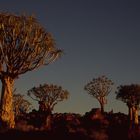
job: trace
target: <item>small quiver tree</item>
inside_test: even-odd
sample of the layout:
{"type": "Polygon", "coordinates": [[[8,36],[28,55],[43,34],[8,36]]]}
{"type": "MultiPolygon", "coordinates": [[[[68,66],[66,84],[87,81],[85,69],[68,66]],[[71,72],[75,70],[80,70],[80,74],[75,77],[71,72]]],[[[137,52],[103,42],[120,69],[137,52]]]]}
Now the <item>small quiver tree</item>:
{"type": "Polygon", "coordinates": [[[62,51],[57,49],[55,46],[54,41],[49,33],[45,31],[45,29],[37,22],[36,18],[35,18],[31,16],[19,16],[12,14],[4,13],[0,13],[0,79],[2,83],[1,102],[0,106],[1,110],[0,114],[1,120],[5,125],[6,122],[7,127],[10,128],[14,128],[15,123],[14,120],[14,115],[12,102],[13,96],[13,92],[12,94],[15,79],[20,75],[32,70],[36,69],[42,65],[48,64],[54,61],[59,56],[62,51]]]}
{"type": "Polygon", "coordinates": [[[86,85],[85,86],[84,88],[88,93],[99,101],[101,108],[101,112],[104,113],[104,106],[107,102],[106,96],[111,92],[112,88],[113,82],[110,80],[105,76],[100,76],[102,77],[95,78],[90,82],[86,85]]]}
{"type": "Polygon", "coordinates": [[[38,87],[33,87],[32,89],[28,90],[28,93],[26,94],[34,100],[38,101],[39,105],[39,111],[44,112],[49,112],[47,113],[51,114],[54,108],[54,107],[57,103],[66,99],[68,99],[69,92],[67,90],[63,90],[61,86],[59,86],[51,84],[50,85],[48,84],[43,84],[45,85],[41,85],[38,87]]]}
{"type": "Polygon", "coordinates": [[[62,101],[66,99],[68,99],[69,92],[67,90],[63,90],[61,86],[59,86],[51,84],[50,85],[48,84],[43,84],[45,85],[41,85],[38,87],[33,87],[32,89],[28,90],[28,96],[32,98],[33,100],[38,101],[39,105],[39,112],[45,114],[46,114],[46,119],[45,119],[46,121],[45,126],[47,129],[51,129],[51,122],[52,124],[51,118],[52,112],[54,108],[54,107],[57,103],[62,101]]]}

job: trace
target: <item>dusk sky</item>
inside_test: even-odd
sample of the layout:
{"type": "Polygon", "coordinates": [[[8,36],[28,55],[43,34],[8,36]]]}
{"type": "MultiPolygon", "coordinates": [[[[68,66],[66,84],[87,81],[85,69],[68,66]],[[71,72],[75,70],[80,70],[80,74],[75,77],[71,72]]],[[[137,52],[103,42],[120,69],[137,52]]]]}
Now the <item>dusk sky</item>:
{"type": "MultiPolygon", "coordinates": [[[[55,62],[47,66],[43,66],[35,71],[29,72],[19,77],[19,78],[15,83],[15,87],[19,93],[26,94],[28,90],[35,86],[46,83],[50,84],[51,83],[59,85],[70,92],[70,96],[67,101],[61,102],[56,105],[54,112],[71,112],[84,114],[94,108],[100,107],[98,101],[84,91],[84,86],[90,81],[98,76],[105,75],[115,83],[112,91],[108,97],[108,103],[105,107],[106,111],[114,110],[114,112],[123,112],[127,113],[127,108],[124,103],[115,99],[115,93],[116,87],[122,84],[140,83],[140,0],[0,0],[0,12],[7,12],[19,14],[35,15],[41,25],[45,27],[48,32],[52,33],[56,43],[56,47],[64,50],[64,55],[55,62]]],[[[34,105],[37,106],[34,100],[34,105]]]]}

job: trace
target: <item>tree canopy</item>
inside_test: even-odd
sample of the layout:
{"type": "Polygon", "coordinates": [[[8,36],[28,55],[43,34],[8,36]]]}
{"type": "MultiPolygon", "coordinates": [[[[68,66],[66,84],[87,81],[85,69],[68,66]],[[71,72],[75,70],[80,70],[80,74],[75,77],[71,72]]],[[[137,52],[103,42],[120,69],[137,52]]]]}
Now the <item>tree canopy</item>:
{"type": "Polygon", "coordinates": [[[106,98],[105,97],[111,92],[112,88],[113,82],[110,80],[105,76],[101,76],[97,78],[94,78],[92,81],[85,85],[84,89],[89,93],[87,94],[89,94],[96,98],[99,102],[101,106],[101,110],[103,113],[104,109],[104,104],[108,103],[107,102],[106,98]]]}
{"type": "Polygon", "coordinates": [[[139,105],[140,103],[140,85],[136,84],[132,84],[130,85],[122,85],[118,87],[118,91],[116,91],[116,98],[120,100],[121,100],[128,105],[139,105]]]}
{"type": "Polygon", "coordinates": [[[59,86],[51,84],[50,85],[48,84],[43,84],[45,85],[41,85],[38,87],[33,87],[32,89],[28,90],[28,94],[27,92],[28,96],[29,96],[34,100],[35,100],[39,102],[41,106],[39,107],[45,106],[42,108],[40,108],[42,112],[43,111],[52,111],[55,105],[59,102],[65,100],[63,99],[68,99],[69,92],[67,90],[63,90],[61,86],[59,86]]]}
{"type": "Polygon", "coordinates": [[[0,13],[0,76],[1,76],[5,73],[14,78],[16,77],[20,74],[22,74],[28,71],[35,69],[44,64],[48,64],[56,59],[57,57],[62,51],[58,49],[55,47],[55,43],[50,33],[46,32],[46,31],[37,21],[35,17],[29,16],[19,16],[12,14],[4,13],[0,13]]]}

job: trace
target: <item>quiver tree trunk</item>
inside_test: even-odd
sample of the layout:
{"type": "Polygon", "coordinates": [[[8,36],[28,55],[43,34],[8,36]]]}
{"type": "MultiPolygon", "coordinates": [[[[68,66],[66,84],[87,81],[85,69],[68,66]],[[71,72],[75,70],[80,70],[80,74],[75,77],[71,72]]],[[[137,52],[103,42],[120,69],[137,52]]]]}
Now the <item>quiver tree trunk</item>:
{"type": "Polygon", "coordinates": [[[139,122],[138,117],[138,107],[136,106],[128,106],[129,110],[129,119],[130,123],[129,121],[130,125],[130,128],[133,127],[137,126],[139,122]]]}
{"type": "Polygon", "coordinates": [[[45,127],[44,125],[45,129],[50,130],[51,130],[52,118],[52,109],[49,107],[45,105],[47,104],[43,101],[39,101],[38,104],[39,102],[39,112],[44,114],[45,116],[45,123],[44,121],[45,127]]]}
{"type": "Polygon", "coordinates": [[[104,105],[101,101],[100,103],[101,109],[101,113],[104,113],[104,105]]]}
{"type": "Polygon", "coordinates": [[[107,102],[105,98],[106,97],[99,97],[101,98],[97,98],[100,104],[101,109],[101,113],[104,113],[104,107],[107,102]]]}
{"type": "Polygon", "coordinates": [[[134,117],[135,115],[134,121],[137,126],[139,122],[138,115],[138,110],[136,108],[135,112],[134,117]]]}
{"type": "Polygon", "coordinates": [[[47,107],[46,116],[45,128],[48,130],[51,130],[52,126],[52,110],[54,110],[49,107],[47,107]]]}
{"type": "Polygon", "coordinates": [[[133,114],[132,107],[128,107],[129,114],[128,115],[130,123],[132,123],[133,119],[133,114]]]}
{"type": "Polygon", "coordinates": [[[132,125],[133,119],[133,108],[132,110],[133,106],[132,104],[128,102],[127,104],[128,110],[128,114],[129,124],[132,125]]]}
{"type": "Polygon", "coordinates": [[[14,118],[13,105],[13,92],[12,94],[13,88],[14,80],[8,76],[4,76],[1,78],[2,84],[1,100],[1,120],[4,128],[5,127],[10,128],[14,128],[15,124],[14,118]]]}
{"type": "Polygon", "coordinates": [[[46,116],[45,129],[50,130],[51,130],[52,126],[52,115],[53,107],[52,109],[49,105],[48,107],[47,105],[46,110],[47,108],[46,112],[46,116]]]}
{"type": "Polygon", "coordinates": [[[138,125],[139,122],[138,117],[138,107],[136,106],[132,108],[133,110],[133,119],[134,125],[138,125]]]}
{"type": "Polygon", "coordinates": [[[46,117],[45,127],[47,130],[51,130],[52,126],[52,114],[48,114],[46,117]]]}

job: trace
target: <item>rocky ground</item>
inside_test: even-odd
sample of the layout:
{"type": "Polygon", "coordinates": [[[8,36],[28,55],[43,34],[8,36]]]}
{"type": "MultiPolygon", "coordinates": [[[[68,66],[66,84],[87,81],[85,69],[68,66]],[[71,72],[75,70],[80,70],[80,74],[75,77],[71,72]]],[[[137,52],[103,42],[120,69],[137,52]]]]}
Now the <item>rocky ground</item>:
{"type": "Polygon", "coordinates": [[[111,112],[102,114],[100,110],[101,109],[93,109],[89,112],[85,113],[85,115],[81,116],[80,114],[68,113],[56,113],[49,116],[44,114],[44,113],[36,111],[35,110],[27,114],[24,114],[16,119],[16,125],[15,129],[11,130],[1,129],[0,132],[0,138],[7,139],[12,139],[17,140],[15,139],[21,140],[30,139],[44,140],[48,139],[53,140],[57,139],[62,140],[79,140],[77,139],[84,140],[122,140],[120,139],[127,140],[139,140],[140,138],[140,128],[139,126],[135,127],[130,127],[127,115],[126,115],[122,113],[115,113],[111,112]]]}

